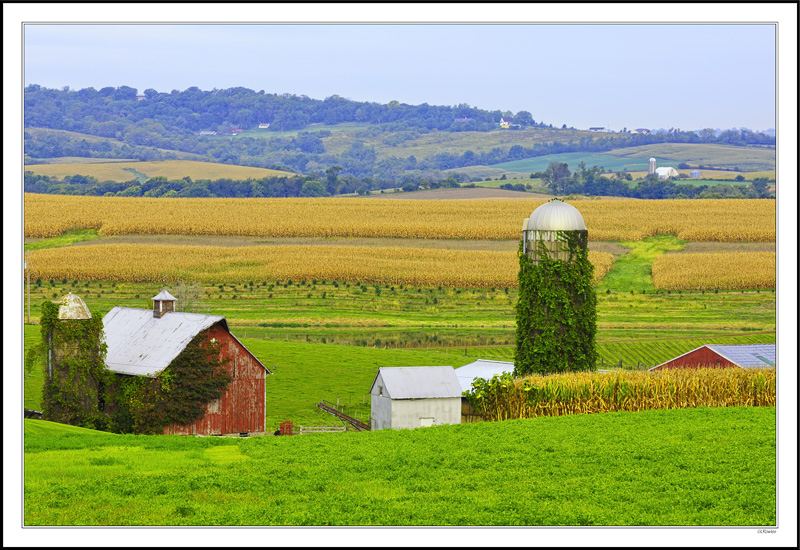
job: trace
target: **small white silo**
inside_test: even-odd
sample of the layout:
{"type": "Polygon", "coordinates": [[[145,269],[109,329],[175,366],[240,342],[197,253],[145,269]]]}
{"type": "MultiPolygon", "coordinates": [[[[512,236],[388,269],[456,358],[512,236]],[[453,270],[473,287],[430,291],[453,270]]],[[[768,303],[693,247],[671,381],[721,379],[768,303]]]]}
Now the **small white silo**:
{"type": "Polygon", "coordinates": [[[656,168],[656,160],[653,156],[649,159],[649,163],[648,174],[651,175],[655,174],[656,168]]]}

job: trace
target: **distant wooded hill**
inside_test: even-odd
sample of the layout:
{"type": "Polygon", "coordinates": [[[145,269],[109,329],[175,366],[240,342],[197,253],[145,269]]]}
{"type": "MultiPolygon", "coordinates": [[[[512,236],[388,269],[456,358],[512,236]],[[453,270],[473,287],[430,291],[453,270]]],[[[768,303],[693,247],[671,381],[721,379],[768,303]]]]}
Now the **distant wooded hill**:
{"type": "Polygon", "coordinates": [[[530,112],[488,111],[463,104],[455,106],[408,105],[393,101],[387,104],[353,101],[335,95],[323,100],[287,94],[273,94],[241,88],[203,91],[195,87],[164,94],[148,88],[141,96],[136,89],[126,86],[76,90],[57,90],[31,85],[24,90],[25,149],[26,165],[62,157],[134,159],[144,161],[186,159],[283,170],[309,175],[320,174],[335,166],[341,167],[341,176],[372,177],[400,182],[405,178],[441,178],[444,170],[510,162],[553,154],[575,152],[602,152],[617,148],[666,143],[716,143],[736,146],[774,148],[775,137],[744,130],[686,132],[678,130],[652,134],[607,133],[576,130],[537,121],[530,112]],[[500,119],[514,117],[510,129],[500,129],[500,119]]]}

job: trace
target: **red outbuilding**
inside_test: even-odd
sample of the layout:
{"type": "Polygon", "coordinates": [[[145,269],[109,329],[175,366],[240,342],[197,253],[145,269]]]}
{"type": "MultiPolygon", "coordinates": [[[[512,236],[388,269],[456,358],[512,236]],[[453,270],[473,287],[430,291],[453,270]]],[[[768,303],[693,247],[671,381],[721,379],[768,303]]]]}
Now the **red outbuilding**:
{"type": "Polygon", "coordinates": [[[650,369],[651,371],[656,370],[682,368],[723,368],[727,367],[746,368],[770,368],[775,367],[776,357],[776,344],[754,344],[752,345],[704,345],[650,369]]]}
{"type": "Polygon", "coordinates": [[[175,298],[165,290],[153,298],[154,304],[153,310],[119,307],[113,308],[103,319],[105,340],[108,347],[106,361],[108,369],[122,375],[154,377],[169,366],[198,334],[203,333],[205,339],[221,344],[220,357],[229,359],[227,368],[232,380],[221,398],[206,404],[206,412],[200,420],[184,425],[173,424],[164,429],[164,434],[193,435],[263,435],[265,431],[265,380],[270,371],[231,333],[224,317],[175,311],[175,298]]]}

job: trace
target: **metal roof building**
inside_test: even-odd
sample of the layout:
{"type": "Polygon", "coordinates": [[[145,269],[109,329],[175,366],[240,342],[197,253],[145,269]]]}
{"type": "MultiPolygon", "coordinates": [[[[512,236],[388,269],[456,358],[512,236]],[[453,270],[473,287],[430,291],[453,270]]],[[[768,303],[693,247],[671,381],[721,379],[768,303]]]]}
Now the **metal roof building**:
{"type": "Polygon", "coordinates": [[[473,381],[477,378],[481,378],[489,380],[496,375],[500,375],[505,372],[513,375],[514,367],[514,362],[498,361],[480,359],[476,361],[455,369],[455,373],[461,387],[462,392],[471,390],[473,381]]]}
{"type": "Polygon", "coordinates": [[[136,375],[153,377],[168,366],[183,350],[196,335],[215,324],[220,323],[228,330],[225,317],[199,314],[172,312],[157,319],[150,310],[121,307],[114,307],[103,319],[105,340],[108,347],[106,364],[109,369],[120,374],[136,375]]]}
{"type": "Polygon", "coordinates": [[[429,366],[425,367],[380,367],[370,388],[371,400],[371,430],[412,428],[448,424],[456,424],[461,422],[461,387],[452,366],[429,366]]]}
{"type": "Polygon", "coordinates": [[[776,364],[776,344],[730,345],[718,345],[712,344],[702,346],[652,368],[650,370],[659,370],[673,368],[728,367],[749,368],[773,368],[776,364]]]}
{"type": "Polygon", "coordinates": [[[115,307],[103,318],[105,342],[107,346],[106,364],[108,369],[120,375],[155,377],[180,356],[196,336],[202,334],[206,341],[220,344],[220,359],[227,359],[226,369],[232,380],[221,398],[206,404],[204,416],[188,425],[171,424],[164,429],[164,434],[196,435],[265,434],[265,379],[271,372],[230,332],[225,317],[173,311],[174,297],[164,291],[153,298],[154,310],[115,307]]]}

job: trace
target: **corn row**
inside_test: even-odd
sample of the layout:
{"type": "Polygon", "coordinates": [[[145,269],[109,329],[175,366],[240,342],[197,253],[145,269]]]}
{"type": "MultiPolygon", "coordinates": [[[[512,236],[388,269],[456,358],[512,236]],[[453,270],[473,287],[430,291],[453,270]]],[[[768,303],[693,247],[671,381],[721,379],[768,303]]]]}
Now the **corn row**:
{"type": "MultiPolygon", "coordinates": [[[[168,245],[131,245],[78,246],[39,250],[31,252],[39,276],[44,279],[92,280],[126,282],[147,282],[191,280],[207,283],[259,280],[311,280],[315,279],[384,284],[406,284],[424,286],[475,287],[516,287],[519,265],[515,252],[474,251],[396,247],[316,246],[273,246],[217,247],[168,245]]],[[[595,271],[595,280],[599,281],[610,267],[614,257],[610,254],[591,251],[588,258],[599,266],[595,271]]]]}
{"type": "Polygon", "coordinates": [[[656,259],[652,267],[653,282],[656,288],[671,290],[709,290],[714,289],[729,290],[752,289],[765,289],[776,288],[776,254],[771,252],[753,252],[751,253],[704,253],[682,254],[665,254],[656,259]]]}
{"type": "Polygon", "coordinates": [[[706,407],[751,406],[776,406],[776,369],[701,368],[697,369],[677,369],[648,372],[576,373],[529,377],[513,380],[509,376],[489,381],[474,389],[471,401],[477,413],[490,420],[607,412],[706,407]]]}
{"type": "MultiPolygon", "coordinates": [[[[280,237],[370,237],[476,239],[518,239],[520,223],[545,201],[499,199],[434,201],[340,198],[221,199],[173,199],[134,197],[103,197],[25,194],[25,237],[53,237],[73,228],[98,228],[101,235],[146,234],[218,235],[280,237]]],[[[672,234],[681,239],[696,241],[775,241],[775,200],[647,200],[626,199],[622,200],[572,200],[584,218],[591,240],[638,240],[658,234],[672,234]]]]}

